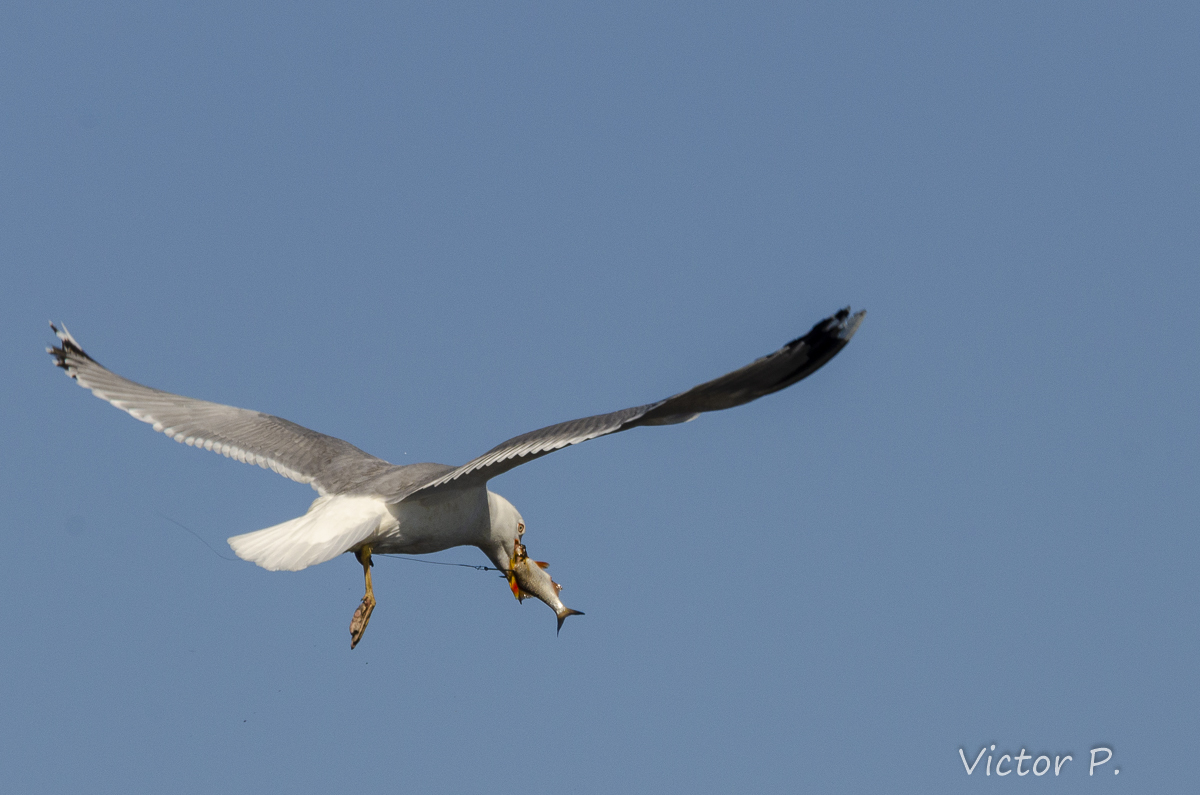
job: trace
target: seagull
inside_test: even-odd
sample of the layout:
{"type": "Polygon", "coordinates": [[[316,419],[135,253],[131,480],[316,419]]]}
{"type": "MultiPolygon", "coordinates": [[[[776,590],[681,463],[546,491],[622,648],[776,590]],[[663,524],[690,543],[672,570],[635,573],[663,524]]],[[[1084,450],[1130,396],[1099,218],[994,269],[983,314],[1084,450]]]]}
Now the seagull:
{"type": "Polygon", "coordinates": [[[427,462],[395,466],[348,443],[265,413],[182,396],[137,384],[112,372],[88,355],[65,328],[49,324],[61,344],[45,349],[71,378],[95,395],[179,442],[272,470],[295,481],[310,484],[319,495],[304,515],[265,529],[227,539],[237,556],[272,571],[298,571],[351,551],[364,569],[365,593],[350,623],[351,649],[360,642],[376,604],[371,576],[373,554],[428,554],[459,546],[477,546],[504,576],[518,601],[534,596],[555,610],[559,632],[566,617],[583,614],[564,606],[559,597],[561,586],[549,577],[546,563],[529,558],[523,541],[525,522],[511,502],[487,488],[487,481],[515,467],[571,445],[637,427],[678,424],[695,419],[701,413],[731,408],[789,387],[822,367],[846,346],[865,318],[865,310],[852,314],[847,307],[814,325],[808,333],[739,369],[657,402],[555,424],[514,437],[459,467],[427,462]]]}

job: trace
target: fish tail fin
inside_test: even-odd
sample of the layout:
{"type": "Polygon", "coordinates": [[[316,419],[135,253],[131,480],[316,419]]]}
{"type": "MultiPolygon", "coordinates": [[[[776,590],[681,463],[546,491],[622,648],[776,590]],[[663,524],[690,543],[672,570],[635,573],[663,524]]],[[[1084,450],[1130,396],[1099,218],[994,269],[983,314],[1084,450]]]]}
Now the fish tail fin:
{"type": "Polygon", "coordinates": [[[562,609],[556,612],[558,623],[556,634],[560,632],[565,619],[569,616],[574,615],[584,615],[583,612],[564,607],[562,609]]]}

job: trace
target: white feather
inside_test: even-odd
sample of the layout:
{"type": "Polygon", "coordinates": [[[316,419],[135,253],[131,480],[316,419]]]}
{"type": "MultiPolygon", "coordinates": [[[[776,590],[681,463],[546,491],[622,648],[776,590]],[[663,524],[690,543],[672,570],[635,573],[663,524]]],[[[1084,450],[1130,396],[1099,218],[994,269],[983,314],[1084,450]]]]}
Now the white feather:
{"type": "Polygon", "coordinates": [[[272,571],[281,570],[297,571],[329,560],[360,545],[381,529],[382,524],[395,522],[385,503],[377,497],[351,496],[318,497],[305,515],[269,528],[229,538],[228,543],[239,557],[272,571]]]}

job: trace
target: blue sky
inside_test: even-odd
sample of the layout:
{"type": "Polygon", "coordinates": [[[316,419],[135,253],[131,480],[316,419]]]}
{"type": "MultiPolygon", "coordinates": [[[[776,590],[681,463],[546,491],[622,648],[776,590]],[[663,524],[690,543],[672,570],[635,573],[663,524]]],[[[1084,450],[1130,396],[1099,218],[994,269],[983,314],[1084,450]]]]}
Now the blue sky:
{"type": "MultiPolygon", "coordinates": [[[[319,5],[6,4],[0,12],[0,381],[5,553],[0,558],[0,778],[20,792],[480,791],[501,792],[968,792],[1032,786],[1057,792],[1188,792],[1199,729],[1195,673],[1200,660],[1197,323],[1200,241],[1200,15],[1193,4],[691,4],[319,5]],[[530,555],[550,562],[567,604],[588,613],[554,635],[554,616],[537,602],[518,605],[495,574],[382,559],[374,572],[379,604],[364,642],[351,653],[346,627],[361,594],[361,573],[350,555],[293,575],[220,559],[171,520],[228,554],[223,539],[298,516],[315,495],[306,487],[169,441],[72,385],[46,358],[47,319],[65,322],[91,355],[123,375],[159,388],[270,412],[347,440],[390,461],[461,463],[508,437],[546,424],[659,399],[766,354],[847,303],[870,312],[855,341],[821,372],[786,392],[682,426],[639,430],[557,453],[491,482],[524,513],[530,555]],[[994,743],[1001,752],[1075,756],[1057,778],[967,776],[957,756],[994,743]],[[1113,762],[1087,776],[1091,747],[1112,747],[1113,762]]],[[[483,564],[482,554],[463,548],[437,559],[483,564]]]]}

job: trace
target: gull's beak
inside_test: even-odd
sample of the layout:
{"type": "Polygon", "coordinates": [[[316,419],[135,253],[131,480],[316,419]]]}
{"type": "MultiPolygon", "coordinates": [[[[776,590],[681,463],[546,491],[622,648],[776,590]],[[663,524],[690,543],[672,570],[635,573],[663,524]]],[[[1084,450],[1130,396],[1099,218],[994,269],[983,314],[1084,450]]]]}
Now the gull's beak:
{"type": "MultiPolygon", "coordinates": [[[[516,572],[518,567],[527,556],[525,546],[520,542],[519,537],[514,543],[514,550],[510,558],[508,570],[505,574],[514,597],[521,603],[527,595],[522,590],[517,579],[516,572]]],[[[523,525],[518,529],[523,530],[523,525]]]]}

